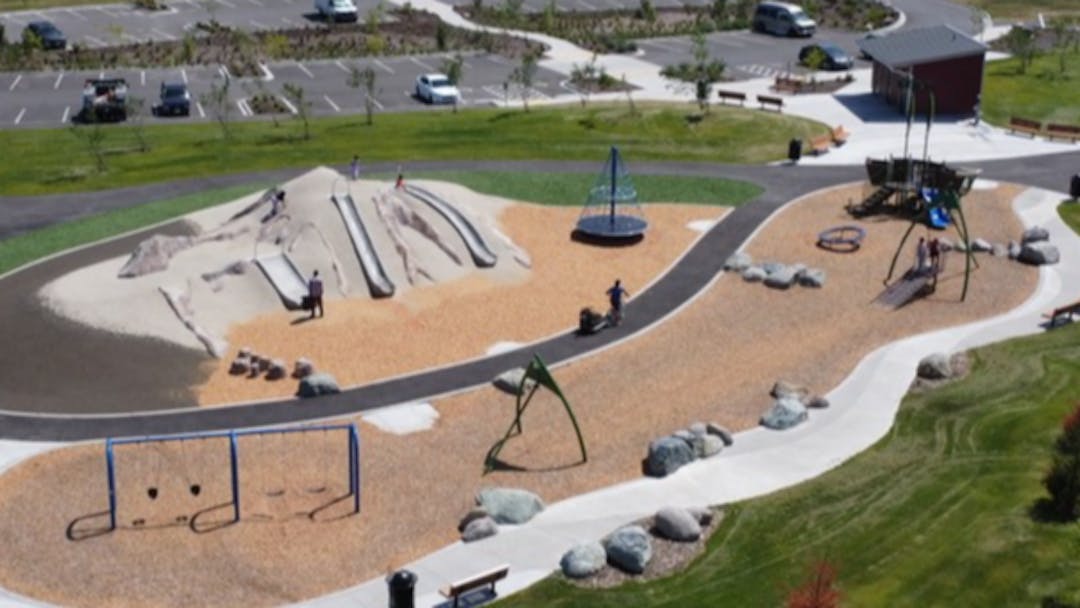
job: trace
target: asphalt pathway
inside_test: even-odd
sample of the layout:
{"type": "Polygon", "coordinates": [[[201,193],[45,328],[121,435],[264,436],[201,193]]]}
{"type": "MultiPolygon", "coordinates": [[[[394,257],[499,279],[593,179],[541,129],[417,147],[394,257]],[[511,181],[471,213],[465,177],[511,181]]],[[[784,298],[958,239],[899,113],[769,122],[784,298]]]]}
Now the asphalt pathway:
{"type": "MultiPolygon", "coordinates": [[[[736,209],[704,236],[670,272],[628,304],[626,321],[618,328],[583,338],[570,332],[514,351],[437,370],[370,384],[318,399],[266,402],[213,409],[194,409],[187,391],[164,388],[191,385],[197,372],[199,356],[159,342],[116,337],[59,320],[38,306],[34,295],[39,287],[71,268],[119,254],[152,232],[185,230],[180,222],[53,258],[5,277],[0,292],[0,342],[24,346],[0,351],[0,423],[0,436],[13,439],[72,440],[259,426],[349,414],[393,404],[423,399],[485,383],[504,370],[526,363],[535,352],[551,365],[576,357],[646,328],[706,286],[724,262],[771,213],[793,198],[818,188],[863,178],[861,167],[748,166],[643,162],[632,165],[633,173],[717,177],[748,180],[762,185],[766,190],[754,201],[736,209]],[[47,395],[39,388],[48,384],[47,395]]],[[[1080,153],[977,164],[986,177],[1062,191],[1070,174],[1080,169],[1080,153]]],[[[299,172],[284,171],[189,180],[94,194],[113,208],[138,205],[146,201],[203,189],[276,178],[286,179],[299,172]]],[[[456,169],[594,173],[596,163],[556,162],[450,162],[410,163],[412,171],[456,169]]],[[[0,226],[13,208],[35,203],[63,211],[86,194],[14,199],[0,196],[0,226]]],[[[391,165],[373,165],[367,170],[377,172],[392,170],[391,165]]],[[[61,212],[52,221],[66,221],[61,212]]],[[[38,220],[48,223],[50,219],[43,213],[38,220]]]]}

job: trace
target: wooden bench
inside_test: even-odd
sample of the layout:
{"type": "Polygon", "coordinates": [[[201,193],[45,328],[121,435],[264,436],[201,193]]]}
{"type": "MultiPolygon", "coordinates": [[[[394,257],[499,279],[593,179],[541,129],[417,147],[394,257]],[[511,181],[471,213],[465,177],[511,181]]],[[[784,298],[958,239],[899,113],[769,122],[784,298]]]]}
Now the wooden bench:
{"type": "Polygon", "coordinates": [[[1027,133],[1033,136],[1041,134],[1042,128],[1041,123],[1038,121],[1015,117],[1010,117],[1008,130],[1015,132],[1022,132],[1027,133]]]}
{"type": "Polygon", "coordinates": [[[777,112],[781,112],[783,105],[783,98],[759,94],[756,96],[757,100],[761,105],[761,109],[765,110],[767,105],[775,107],[777,112]]]}
{"type": "Polygon", "coordinates": [[[828,134],[814,137],[809,140],[809,151],[816,155],[820,155],[828,152],[832,143],[832,136],[828,134]]]}
{"type": "Polygon", "coordinates": [[[721,90],[717,90],[718,97],[725,103],[729,99],[739,101],[739,105],[744,105],[746,98],[746,94],[741,92],[721,90]]]}
{"type": "Polygon", "coordinates": [[[1076,142],[1080,137],[1080,126],[1062,124],[1048,123],[1046,126],[1046,133],[1049,139],[1057,138],[1066,139],[1076,142]]]}
{"type": "Polygon", "coordinates": [[[849,134],[842,125],[838,125],[837,127],[831,130],[831,138],[833,143],[837,146],[841,146],[848,140],[849,134]]]}
{"type": "Polygon", "coordinates": [[[454,583],[445,588],[440,589],[440,593],[445,597],[449,599],[453,599],[453,606],[458,608],[460,597],[474,590],[490,585],[490,589],[493,594],[495,593],[495,583],[500,580],[506,578],[509,570],[509,565],[503,565],[481,573],[469,578],[454,583]]]}
{"type": "Polygon", "coordinates": [[[1080,302],[1074,302],[1074,303],[1055,309],[1050,313],[1042,315],[1049,320],[1048,324],[1051,329],[1057,326],[1063,322],[1071,322],[1074,314],[1080,313],[1080,302]]]}

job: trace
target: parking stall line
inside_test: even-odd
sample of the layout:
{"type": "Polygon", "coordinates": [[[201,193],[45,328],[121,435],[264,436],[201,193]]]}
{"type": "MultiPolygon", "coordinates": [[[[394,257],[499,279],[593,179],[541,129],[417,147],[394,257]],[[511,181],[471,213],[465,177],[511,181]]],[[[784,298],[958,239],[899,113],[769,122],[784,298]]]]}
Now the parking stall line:
{"type": "Polygon", "coordinates": [[[188,84],[188,76],[186,70],[187,69],[181,68],[181,77],[184,84],[188,84]]]}
{"type": "Polygon", "coordinates": [[[130,41],[136,44],[143,42],[139,38],[132,35],[124,31],[121,35],[122,38],[130,41]]]}
{"type": "Polygon", "coordinates": [[[382,69],[388,73],[393,74],[395,73],[394,70],[381,61],[377,59],[373,59],[373,63],[378,67],[382,69]]]}
{"type": "Polygon", "coordinates": [[[409,57],[410,61],[414,63],[429,72],[436,72],[437,70],[433,67],[425,63],[414,57],[409,57]]]}
{"type": "Polygon", "coordinates": [[[199,114],[200,118],[205,118],[205,112],[200,102],[196,101],[196,108],[199,114]]]}
{"type": "Polygon", "coordinates": [[[256,6],[263,6],[263,3],[258,0],[249,0],[247,1],[256,6]]]}
{"type": "Polygon", "coordinates": [[[79,11],[72,9],[64,9],[64,12],[79,20],[83,21],[87,21],[90,19],[84,15],[79,11]]]}
{"type": "Polygon", "coordinates": [[[256,20],[253,19],[248,21],[250,25],[257,30],[265,30],[270,29],[270,27],[256,20]]]}
{"type": "Polygon", "coordinates": [[[26,108],[24,107],[23,107],[15,118],[14,120],[14,124],[16,125],[20,124],[26,112],[26,108]]]}
{"type": "Polygon", "coordinates": [[[290,18],[286,17],[281,17],[280,20],[287,25],[291,27],[298,27],[300,26],[297,22],[290,18]]]}
{"type": "Polygon", "coordinates": [[[235,7],[237,6],[228,0],[214,0],[218,3],[224,6],[231,8],[237,8],[235,7]]]}
{"type": "MultiPolygon", "coordinates": [[[[366,98],[372,102],[372,103],[377,109],[382,110],[384,109],[384,106],[374,97],[366,94],[366,98]]],[[[411,91],[410,94],[411,96],[411,91]]]]}
{"type": "Polygon", "coordinates": [[[146,74],[145,70],[141,70],[140,73],[140,86],[145,86],[146,84],[146,74]]]}
{"type": "Polygon", "coordinates": [[[344,72],[346,73],[350,73],[351,75],[351,71],[341,60],[337,60],[334,62],[334,66],[335,65],[344,72]]]}
{"type": "Polygon", "coordinates": [[[111,18],[116,18],[120,16],[115,13],[111,12],[104,7],[100,6],[95,6],[94,9],[98,11],[111,18]]]}
{"type": "Polygon", "coordinates": [[[4,20],[8,21],[14,24],[19,28],[22,28],[26,23],[12,15],[5,15],[4,20]]]}
{"type": "Polygon", "coordinates": [[[9,91],[13,91],[22,79],[22,74],[18,74],[13,81],[9,87],[9,91]]]}
{"type": "Polygon", "coordinates": [[[64,72],[60,72],[57,77],[54,83],[54,90],[58,90],[63,79],[65,74],[64,72]]]}
{"type": "Polygon", "coordinates": [[[498,55],[486,55],[486,59],[495,63],[503,65],[510,65],[509,62],[498,55]]]}
{"type": "Polygon", "coordinates": [[[236,101],[236,104],[242,116],[251,116],[252,114],[249,106],[247,105],[246,100],[241,99],[236,101]]]}
{"type": "Polygon", "coordinates": [[[149,31],[164,40],[169,41],[174,41],[178,39],[177,37],[160,29],[156,28],[153,28],[149,31]]]}
{"type": "Polygon", "coordinates": [[[96,47],[102,47],[107,46],[105,42],[98,38],[92,36],[86,35],[88,36],[84,36],[84,39],[89,42],[91,46],[96,47]]]}
{"type": "Polygon", "coordinates": [[[69,116],[70,112],[70,106],[64,108],[60,122],[65,125],[68,121],[69,116]]]}
{"type": "Polygon", "coordinates": [[[315,78],[313,73],[305,66],[301,62],[296,62],[296,67],[311,79],[315,78]]]}
{"type": "Polygon", "coordinates": [[[341,110],[339,106],[327,95],[322,96],[326,102],[332,107],[335,112],[340,112],[341,110]]]}
{"type": "Polygon", "coordinates": [[[587,10],[590,11],[596,11],[597,7],[589,3],[584,0],[578,0],[578,3],[587,10]]]}
{"type": "Polygon", "coordinates": [[[286,107],[291,114],[298,114],[298,111],[295,105],[290,102],[285,96],[279,95],[278,98],[286,107]]]}
{"type": "Polygon", "coordinates": [[[103,71],[99,71],[98,78],[98,80],[100,80],[104,79],[104,74],[106,73],[102,70],[103,71]]]}

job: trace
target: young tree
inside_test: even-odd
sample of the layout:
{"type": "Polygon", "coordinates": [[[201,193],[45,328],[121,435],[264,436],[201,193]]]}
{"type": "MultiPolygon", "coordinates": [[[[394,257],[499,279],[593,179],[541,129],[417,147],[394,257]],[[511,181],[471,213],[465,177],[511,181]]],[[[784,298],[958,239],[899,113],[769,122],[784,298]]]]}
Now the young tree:
{"type": "Polygon", "coordinates": [[[789,595],[785,604],[787,608],[838,608],[840,597],[839,591],[835,587],[836,572],[834,567],[825,560],[821,560],[813,565],[809,576],[800,587],[793,590],[789,595]]]}
{"type": "Polygon", "coordinates": [[[302,123],[302,139],[306,141],[310,139],[310,114],[312,103],[306,96],[306,90],[301,86],[286,82],[283,86],[283,92],[286,98],[292,105],[294,109],[294,117],[302,123]]]}
{"type": "Polygon", "coordinates": [[[104,152],[105,131],[102,127],[101,123],[93,109],[89,108],[83,112],[80,120],[72,121],[70,129],[73,136],[83,143],[95,164],[96,173],[103,173],[107,170],[106,159],[104,152]]]}
{"type": "Polygon", "coordinates": [[[220,79],[215,78],[207,92],[201,96],[201,101],[207,108],[220,129],[224,141],[230,142],[231,136],[232,102],[230,98],[231,78],[224,76],[220,79]]]}
{"type": "Polygon", "coordinates": [[[1055,452],[1051,466],[1044,478],[1043,483],[1050,495],[1049,505],[1052,515],[1060,521],[1074,521],[1080,514],[1080,403],[1062,422],[1062,431],[1055,443],[1055,452]]]}
{"type": "Polygon", "coordinates": [[[437,50],[441,52],[446,50],[447,44],[447,30],[443,21],[439,20],[436,25],[435,37],[437,50]]]}
{"type": "Polygon", "coordinates": [[[132,126],[132,131],[136,139],[138,145],[139,151],[144,153],[150,151],[150,146],[149,141],[146,136],[144,120],[148,104],[144,98],[130,95],[127,98],[125,103],[128,121],[132,126]]]}
{"type": "Polygon", "coordinates": [[[573,65],[571,73],[571,82],[575,87],[580,95],[582,108],[586,107],[591,94],[593,85],[598,79],[598,71],[596,66],[597,54],[594,53],[589,62],[583,66],[573,65]]]}
{"type": "Polygon", "coordinates": [[[640,0],[640,6],[638,12],[639,17],[649,23],[655,23],[657,16],[655,8],[650,0],[640,0]]]}
{"type": "Polygon", "coordinates": [[[529,112],[529,105],[528,101],[535,83],[535,78],[538,68],[538,59],[535,53],[531,52],[527,52],[522,58],[521,64],[514,69],[510,76],[510,80],[519,85],[521,92],[521,96],[525,112],[529,112]]]}
{"type": "Polygon", "coordinates": [[[557,15],[557,8],[555,0],[549,0],[543,11],[541,29],[544,33],[554,34],[557,15]]]}
{"type": "Polygon", "coordinates": [[[708,113],[712,86],[713,81],[708,74],[708,65],[710,61],[710,55],[705,35],[699,30],[692,36],[692,54],[696,64],[697,70],[695,85],[695,90],[697,102],[703,113],[708,113]]]}
{"type": "Polygon", "coordinates": [[[712,3],[710,7],[710,13],[718,29],[724,29],[727,22],[727,0],[712,0],[712,3]]]}
{"type": "Polygon", "coordinates": [[[637,117],[637,112],[636,107],[632,95],[633,88],[628,84],[625,73],[621,78],[622,86],[626,94],[628,105],[629,113],[631,117],[637,117]]]}
{"type": "Polygon", "coordinates": [[[827,60],[827,57],[824,51],[820,48],[815,46],[811,48],[802,61],[807,68],[811,70],[812,78],[815,77],[824,65],[827,60]]]}
{"type": "Polygon", "coordinates": [[[351,88],[364,88],[364,105],[367,125],[373,125],[373,116],[376,103],[375,98],[377,92],[376,88],[377,76],[373,68],[369,66],[363,69],[353,66],[350,71],[347,83],[351,88]]]}
{"type": "Polygon", "coordinates": [[[1061,74],[1065,74],[1067,70],[1067,61],[1071,52],[1075,50],[1071,48],[1073,43],[1076,38],[1076,32],[1071,24],[1063,17],[1059,17],[1053,20],[1051,28],[1054,36],[1054,48],[1057,52],[1059,72],[1061,74]]]}
{"type": "Polygon", "coordinates": [[[1011,54],[1018,58],[1020,62],[1018,72],[1020,74],[1025,74],[1027,69],[1034,57],[1035,51],[1035,46],[1034,33],[1025,27],[1013,26],[1005,37],[1005,44],[1011,54]]]}

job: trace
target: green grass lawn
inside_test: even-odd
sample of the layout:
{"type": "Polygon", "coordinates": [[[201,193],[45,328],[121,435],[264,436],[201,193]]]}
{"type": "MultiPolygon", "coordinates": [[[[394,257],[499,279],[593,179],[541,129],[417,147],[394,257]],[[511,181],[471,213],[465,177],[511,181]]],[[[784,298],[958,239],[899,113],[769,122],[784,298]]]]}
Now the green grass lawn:
{"type": "Polygon", "coordinates": [[[215,124],[180,124],[145,127],[152,146],[150,153],[133,152],[133,132],[130,126],[105,126],[104,148],[128,150],[107,156],[107,172],[98,175],[86,145],[69,130],[0,130],[0,149],[4,150],[5,162],[0,164],[0,189],[6,194],[33,194],[101,189],[203,175],[286,167],[312,167],[319,164],[346,164],[355,153],[365,162],[405,162],[428,159],[526,160],[541,159],[586,160],[602,163],[611,144],[619,145],[628,163],[646,159],[757,163],[784,158],[788,139],[824,133],[826,126],[804,119],[751,110],[715,107],[702,121],[687,120],[696,112],[688,105],[638,105],[638,113],[631,117],[625,104],[582,108],[576,105],[536,108],[531,111],[489,109],[376,115],[374,126],[365,126],[363,116],[319,119],[312,123],[312,139],[298,140],[300,126],[290,119],[277,126],[269,121],[234,123],[233,143],[225,145],[215,124]]]}
{"type": "Polygon", "coordinates": [[[1080,7],[1075,0],[1036,0],[1032,1],[1022,0],[957,0],[958,3],[970,5],[989,12],[995,20],[1026,20],[1035,18],[1037,14],[1041,12],[1048,16],[1058,14],[1070,14],[1075,15],[1080,13],[1080,7]]]}
{"type": "MultiPolygon", "coordinates": [[[[872,448],[818,479],[768,496],[733,505],[702,556],[683,573],[649,583],[631,583],[606,591],[582,590],[554,577],[498,604],[505,608],[589,606],[595,608],[750,606],[779,606],[815,560],[826,558],[836,565],[844,606],[891,607],[1015,606],[1033,608],[1049,595],[1076,605],[1080,600],[1080,525],[1038,522],[1029,511],[1044,494],[1040,481],[1050,462],[1050,448],[1064,418],[1080,397],[1080,325],[1074,324],[1041,334],[975,350],[973,373],[963,381],[904,399],[892,431],[872,448]]],[[[1080,219],[1071,205],[1065,213],[1080,219]]]]}
{"type": "MultiPolygon", "coordinates": [[[[17,11],[35,9],[48,8],[60,6],[72,6],[102,4],[99,0],[0,0],[0,11],[17,11]]],[[[21,35],[21,30],[17,31],[9,31],[6,33],[8,40],[18,40],[21,35]]]]}
{"type": "Polygon", "coordinates": [[[1007,125],[1010,118],[1014,116],[1049,122],[1080,125],[1080,77],[1080,51],[1075,46],[1066,61],[1066,70],[1063,74],[1059,68],[1059,57],[1056,52],[1045,54],[1036,58],[1025,74],[1019,74],[1019,60],[1012,59],[986,63],[986,75],[982,97],[982,109],[986,120],[999,125],[1007,125]]]}

